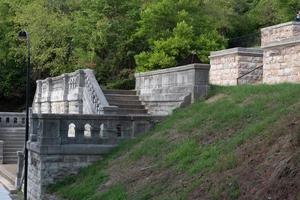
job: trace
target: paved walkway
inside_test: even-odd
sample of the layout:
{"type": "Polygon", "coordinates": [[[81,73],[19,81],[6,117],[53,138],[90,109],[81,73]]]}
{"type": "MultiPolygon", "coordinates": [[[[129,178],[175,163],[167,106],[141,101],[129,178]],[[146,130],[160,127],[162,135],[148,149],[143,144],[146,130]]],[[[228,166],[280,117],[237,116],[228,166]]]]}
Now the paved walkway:
{"type": "Polygon", "coordinates": [[[9,192],[6,190],[5,189],[1,184],[0,187],[0,199],[3,200],[12,200],[9,196],[9,192]]]}

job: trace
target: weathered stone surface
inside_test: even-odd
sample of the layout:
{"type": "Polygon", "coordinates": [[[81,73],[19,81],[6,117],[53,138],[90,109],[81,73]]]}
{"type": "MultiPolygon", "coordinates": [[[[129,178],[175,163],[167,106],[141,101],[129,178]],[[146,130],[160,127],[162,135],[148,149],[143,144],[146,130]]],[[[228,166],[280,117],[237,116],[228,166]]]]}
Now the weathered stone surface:
{"type": "Polygon", "coordinates": [[[0,112],[0,127],[25,127],[25,125],[26,113],[22,113],[8,112],[0,112]]]}
{"type": "Polygon", "coordinates": [[[268,27],[261,29],[261,44],[262,48],[263,48],[269,45],[277,43],[283,41],[287,39],[293,38],[299,36],[300,36],[300,22],[298,22],[292,21],[294,22],[289,22],[268,27]]]}
{"type": "MultiPolygon", "coordinates": [[[[234,49],[229,49],[215,52],[211,52],[210,58],[210,62],[211,68],[209,78],[210,84],[219,85],[238,85],[238,78],[248,73],[262,65],[262,61],[263,57],[262,50],[257,48],[232,48],[234,49]]],[[[243,81],[244,84],[262,82],[262,77],[252,73],[245,77],[243,81]]]]}
{"type": "Polygon", "coordinates": [[[262,46],[264,53],[264,57],[263,61],[264,67],[263,78],[263,82],[269,84],[273,84],[286,82],[299,83],[300,81],[300,66],[299,62],[300,50],[300,22],[289,22],[287,23],[281,24],[274,26],[268,27],[261,30],[262,34],[262,46]]]}
{"type": "Polygon", "coordinates": [[[35,96],[33,104],[33,113],[44,113],[67,114],[103,114],[106,107],[110,107],[103,93],[101,88],[95,78],[93,71],[88,69],[83,70],[78,70],[75,72],[67,74],[64,74],[60,76],[37,81],[37,87],[35,96]]]}
{"type": "Polygon", "coordinates": [[[162,120],[164,116],[153,116],[147,115],[131,116],[109,115],[87,115],[53,114],[32,114],[30,140],[27,145],[29,152],[28,185],[28,196],[30,200],[51,199],[46,193],[46,187],[50,184],[62,179],[67,175],[76,174],[80,168],[87,166],[100,159],[119,143],[122,140],[132,138],[144,133],[152,127],[156,123],[162,120]]]}
{"type": "Polygon", "coordinates": [[[208,90],[208,81],[209,65],[201,64],[191,64],[191,65],[176,67],[165,69],[135,74],[136,80],[136,90],[138,95],[150,114],[161,114],[166,115],[171,113],[173,109],[180,107],[184,105],[189,104],[202,97],[206,95],[208,90]]]}

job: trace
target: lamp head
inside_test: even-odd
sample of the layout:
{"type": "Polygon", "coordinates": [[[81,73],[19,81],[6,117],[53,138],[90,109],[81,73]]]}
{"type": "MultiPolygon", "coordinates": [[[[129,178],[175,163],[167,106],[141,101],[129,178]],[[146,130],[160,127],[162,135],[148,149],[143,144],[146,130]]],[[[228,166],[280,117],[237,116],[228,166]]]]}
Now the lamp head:
{"type": "Polygon", "coordinates": [[[18,38],[20,41],[24,41],[28,40],[28,33],[25,31],[20,31],[18,34],[18,38]]]}

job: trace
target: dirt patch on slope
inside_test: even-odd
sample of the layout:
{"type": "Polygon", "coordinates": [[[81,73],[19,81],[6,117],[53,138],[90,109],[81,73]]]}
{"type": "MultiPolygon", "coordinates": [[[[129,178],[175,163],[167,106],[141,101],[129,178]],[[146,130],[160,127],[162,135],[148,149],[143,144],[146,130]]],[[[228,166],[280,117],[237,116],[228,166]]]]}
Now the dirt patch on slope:
{"type": "Polygon", "coordinates": [[[296,121],[288,123],[285,129],[278,130],[271,136],[263,136],[252,141],[242,146],[236,150],[239,164],[236,168],[220,173],[212,173],[206,180],[189,195],[188,199],[193,200],[219,199],[260,200],[296,200],[300,199],[300,144],[297,140],[299,136],[300,124],[298,120],[294,120],[296,121]],[[230,189],[234,183],[232,181],[233,179],[237,185],[233,193],[230,189]],[[234,198],[234,192],[239,194],[234,198]]]}

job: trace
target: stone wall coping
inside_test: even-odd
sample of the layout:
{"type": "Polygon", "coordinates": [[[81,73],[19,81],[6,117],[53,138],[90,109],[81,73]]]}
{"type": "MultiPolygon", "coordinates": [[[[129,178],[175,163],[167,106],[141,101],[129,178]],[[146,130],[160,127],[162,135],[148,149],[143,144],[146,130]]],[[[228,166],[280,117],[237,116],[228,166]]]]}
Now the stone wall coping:
{"type": "Polygon", "coordinates": [[[37,82],[41,82],[43,83],[48,81],[49,80],[54,80],[54,81],[62,79],[66,77],[66,76],[70,77],[78,75],[79,73],[86,72],[92,72],[93,74],[93,70],[89,69],[79,69],[75,71],[70,73],[65,73],[58,76],[53,77],[49,77],[45,79],[41,80],[38,80],[35,82],[39,83],[37,82]]]}
{"type": "Polygon", "coordinates": [[[290,25],[300,26],[300,22],[292,21],[284,23],[271,26],[267,27],[261,29],[262,33],[264,31],[268,31],[268,30],[280,28],[286,26],[292,26],[290,25]]]}
{"type": "Polygon", "coordinates": [[[163,69],[151,71],[145,72],[135,73],[135,77],[137,78],[138,77],[150,76],[162,74],[177,72],[190,70],[193,69],[203,69],[208,70],[210,69],[210,65],[208,64],[204,64],[197,63],[193,64],[189,64],[189,65],[175,67],[163,69]]]}
{"type": "Polygon", "coordinates": [[[227,55],[236,54],[246,55],[253,56],[263,56],[263,52],[261,48],[246,48],[239,47],[235,48],[228,49],[217,51],[211,52],[209,58],[219,57],[227,55]]]}
{"type": "Polygon", "coordinates": [[[27,114],[24,112],[0,112],[0,116],[23,116],[27,114]]]}
{"type": "MultiPolygon", "coordinates": [[[[284,39],[280,41],[276,41],[268,43],[268,45],[264,46],[262,46],[262,49],[266,49],[274,47],[289,45],[297,44],[300,43],[300,36],[295,36],[295,37],[284,39]]],[[[300,26],[300,23],[299,24],[300,26]]]]}
{"type": "Polygon", "coordinates": [[[46,147],[41,146],[36,142],[30,142],[30,140],[27,144],[27,147],[29,150],[42,155],[65,155],[63,156],[70,155],[90,155],[88,156],[95,155],[101,155],[109,153],[112,149],[116,147],[118,145],[100,144],[72,144],[58,145],[44,146],[46,147]]]}
{"type": "Polygon", "coordinates": [[[102,115],[95,115],[97,114],[92,115],[70,114],[32,114],[32,119],[47,119],[51,120],[55,119],[60,120],[67,120],[71,119],[80,120],[107,120],[112,119],[117,120],[115,119],[122,120],[132,120],[139,119],[137,120],[144,119],[154,119],[152,120],[159,119],[157,120],[163,119],[167,116],[163,115],[146,115],[148,114],[142,115],[113,115],[106,114],[102,115]]]}

